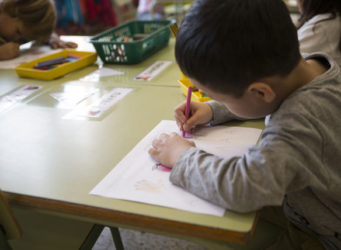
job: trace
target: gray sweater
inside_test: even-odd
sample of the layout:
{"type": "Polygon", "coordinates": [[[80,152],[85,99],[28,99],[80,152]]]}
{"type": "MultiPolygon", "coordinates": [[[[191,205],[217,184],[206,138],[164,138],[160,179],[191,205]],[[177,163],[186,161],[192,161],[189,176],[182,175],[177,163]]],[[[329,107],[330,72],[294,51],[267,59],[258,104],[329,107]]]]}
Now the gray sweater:
{"type": "MultiPolygon", "coordinates": [[[[207,153],[194,147],[190,148],[183,153],[171,172],[170,179],[173,184],[177,185],[202,198],[233,211],[242,212],[254,211],[266,206],[284,206],[284,210],[289,220],[306,228],[316,234],[327,249],[341,249],[341,71],[337,64],[324,54],[315,54],[308,57],[319,57],[327,60],[330,66],[329,70],[306,85],[297,90],[284,100],[278,109],[267,118],[266,127],[261,136],[260,142],[241,157],[223,158],[207,153]]],[[[224,105],[216,102],[210,103],[214,116],[214,125],[236,118],[224,105]]]]}

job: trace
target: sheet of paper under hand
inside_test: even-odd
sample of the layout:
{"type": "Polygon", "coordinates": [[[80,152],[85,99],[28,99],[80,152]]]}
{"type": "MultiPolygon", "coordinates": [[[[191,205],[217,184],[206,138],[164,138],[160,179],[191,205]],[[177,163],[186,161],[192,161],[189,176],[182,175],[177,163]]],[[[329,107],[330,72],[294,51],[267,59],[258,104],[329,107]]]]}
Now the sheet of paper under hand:
{"type": "MultiPolygon", "coordinates": [[[[89,193],[92,194],[119,199],[128,200],[146,203],[199,213],[220,216],[224,215],[225,209],[210,203],[172,184],[169,180],[170,172],[155,162],[148,153],[148,151],[154,138],[156,138],[162,133],[180,132],[174,121],[161,121],[155,128],[132,149],[95,188],[89,193]]],[[[240,127],[217,126],[215,127],[205,127],[200,129],[194,133],[191,139],[195,142],[197,147],[220,156],[229,157],[241,155],[245,152],[249,146],[255,145],[261,133],[260,129],[240,127]]]]}

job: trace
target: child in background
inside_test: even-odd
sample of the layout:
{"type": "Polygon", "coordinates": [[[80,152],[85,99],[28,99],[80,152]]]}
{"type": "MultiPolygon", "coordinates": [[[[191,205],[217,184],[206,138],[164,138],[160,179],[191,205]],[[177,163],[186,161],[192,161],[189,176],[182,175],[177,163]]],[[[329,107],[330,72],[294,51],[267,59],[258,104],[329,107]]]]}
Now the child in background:
{"type": "Polygon", "coordinates": [[[156,2],[156,0],[139,0],[138,3],[137,13],[136,18],[138,20],[149,20],[156,19],[154,20],[164,19],[164,8],[163,3],[159,2],[156,2]]]}
{"type": "Polygon", "coordinates": [[[302,53],[310,53],[320,51],[329,54],[341,66],[341,0],[297,0],[297,4],[301,14],[299,21],[298,38],[300,42],[300,49],[302,53]]]}
{"type": "Polygon", "coordinates": [[[73,48],[77,47],[77,44],[60,40],[57,34],[53,33],[56,21],[56,13],[52,0],[0,0],[0,60],[4,60],[13,58],[19,55],[19,45],[32,40],[41,41],[48,41],[52,48],[66,48],[68,47],[73,48]]]}
{"type": "MultiPolygon", "coordinates": [[[[162,135],[153,141],[152,146],[149,152],[154,159],[164,165],[171,167],[170,182],[202,198],[233,211],[244,213],[270,207],[277,212],[285,211],[287,228],[277,241],[260,249],[322,249],[341,249],[341,92],[341,70],[329,55],[314,53],[301,58],[296,29],[282,0],[196,0],[181,26],[176,39],[175,56],[181,70],[197,88],[201,89],[213,99],[220,102],[201,103],[191,102],[191,115],[187,122],[184,113],[186,104],[182,104],[175,109],[176,121],[180,128],[188,132],[197,125],[224,123],[233,119],[243,118],[252,119],[266,117],[266,126],[257,145],[240,157],[226,158],[219,157],[196,148],[194,144],[175,133],[162,135]]],[[[276,217],[275,222],[282,218],[276,217]]]]}

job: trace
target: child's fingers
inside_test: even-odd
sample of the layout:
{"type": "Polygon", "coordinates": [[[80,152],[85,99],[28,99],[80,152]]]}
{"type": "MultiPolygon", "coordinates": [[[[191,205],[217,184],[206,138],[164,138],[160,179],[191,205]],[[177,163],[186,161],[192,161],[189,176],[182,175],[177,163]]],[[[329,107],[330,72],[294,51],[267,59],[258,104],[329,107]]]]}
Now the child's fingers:
{"type": "Polygon", "coordinates": [[[183,125],[186,120],[185,113],[184,115],[185,109],[185,104],[183,103],[179,105],[175,108],[174,112],[174,116],[178,127],[182,130],[182,127],[183,125]]]}
{"type": "Polygon", "coordinates": [[[51,48],[53,49],[57,49],[58,48],[58,44],[55,42],[54,42],[50,44],[51,48]]]}
{"type": "Polygon", "coordinates": [[[185,122],[185,115],[186,103],[183,103],[179,105],[174,109],[175,116],[176,118],[183,122],[185,122]]]}
{"type": "Polygon", "coordinates": [[[72,45],[72,44],[73,43],[69,42],[60,41],[59,43],[59,47],[62,48],[73,48],[72,45]]]}
{"type": "Polygon", "coordinates": [[[158,154],[158,151],[153,147],[149,149],[148,152],[153,158],[158,154]]]}
{"type": "Polygon", "coordinates": [[[65,42],[61,40],[58,42],[58,47],[61,48],[68,48],[68,43],[65,42]]]}
{"type": "Polygon", "coordinates": [[[19,49],[20,44],[15,42],[11,42],[4,44],[8,47],[6,48],[12,48],[10,49],[15,50],[19,49]]]}
{"type": "Polygon", "coordinates": [[[156,149],[152,147],[152,149],[151,147],[148,151],[149,154],[154,160],[159,161],[159,156],[160,152],[156,149]]]}
{"type": "Polygon", "coordinates": [[[15,42],[10,42],[9,45],[8,50],[9,48],[9,53],[11,58],[18,56],[20,51],[19,46],[20,48],[20,44],[15,42]]]}
{"type": "Polygon", "coordinates": [[[15,55],[18,55],[20,50],[20,48],[19,50],[20,44],[18,43],[14,43],[14,51],[15,55]]]}
{"type": "Polygon", "coordinates": [[[196,113],[188,119],[183,125],[183,129],[187,132],[191,132],[192,128],[196,126],[197,124],[198,126],[198,120],[199,118],[197,114],[196,113]]]}
{"type": "Polygon", "coordinates": [[[197,108],[197,105],[194,101],[193,103],[192,101],[191,106],[190,116],[187,120],[185,115],[186,103],[183,103],[176,107],[175,112],[175,117],[178,127],[182,130],[187,131],[185,132],[190,132],[193,127],[197,125],[200,119],[197,108]]]}
{"type": "Polygon", "coordinates": [[[160,136],[152,141],[152,146],[157,149],[158,148],[162,145],[163,141],[166,140],[169,136],[168,134],[162,133],[163,134],[159,135],[160,136]]]}
{"type": "Polygon", "coordinates": [[[65,42],[61,40],[56,40],[51,42],[50,41],[50,45],[52,49],[63,48],[77,48],[78,46],[78,44],[73,42],[65,42]]]}
{"type": "Polygon", "coordinates": [[[186,118],[183,112],[179,111],[175,112],[174,116],[175,118],[178,123],[183,124],[186,120],[186,118]]]}
{"type": "Polygon", "coordinates": [[[78,46],[78,44],[73,42],[68,42],[66,43],[68,48],[77,48],[78,46]]]}

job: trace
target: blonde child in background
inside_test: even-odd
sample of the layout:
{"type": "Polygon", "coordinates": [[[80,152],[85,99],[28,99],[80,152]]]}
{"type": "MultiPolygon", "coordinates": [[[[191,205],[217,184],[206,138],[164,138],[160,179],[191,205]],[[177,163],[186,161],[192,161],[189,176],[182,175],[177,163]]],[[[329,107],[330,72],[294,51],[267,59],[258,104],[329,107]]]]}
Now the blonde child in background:
{"type": "Polygon", "coordinates": [[[34,40],[40,42],[48,42],[53,49],[58,48],[73,48],[77,47],[77,44],[70,42],[65,42],[59,39],[58,35],[53,32],[56,24],[56,11],[52,0],[0,0],[0,60],[5,60],[14,58],[19,55],[19,45],[34,40]]]}
{"type": "Polygon", "coordinates": [[[300,50],[302,53],[323,52],[329,54],[341,66],[341,0],[297,0],[297,4],[301,15],[298,21],[299,21],[298,37],[300,44],[300,50]]]}

